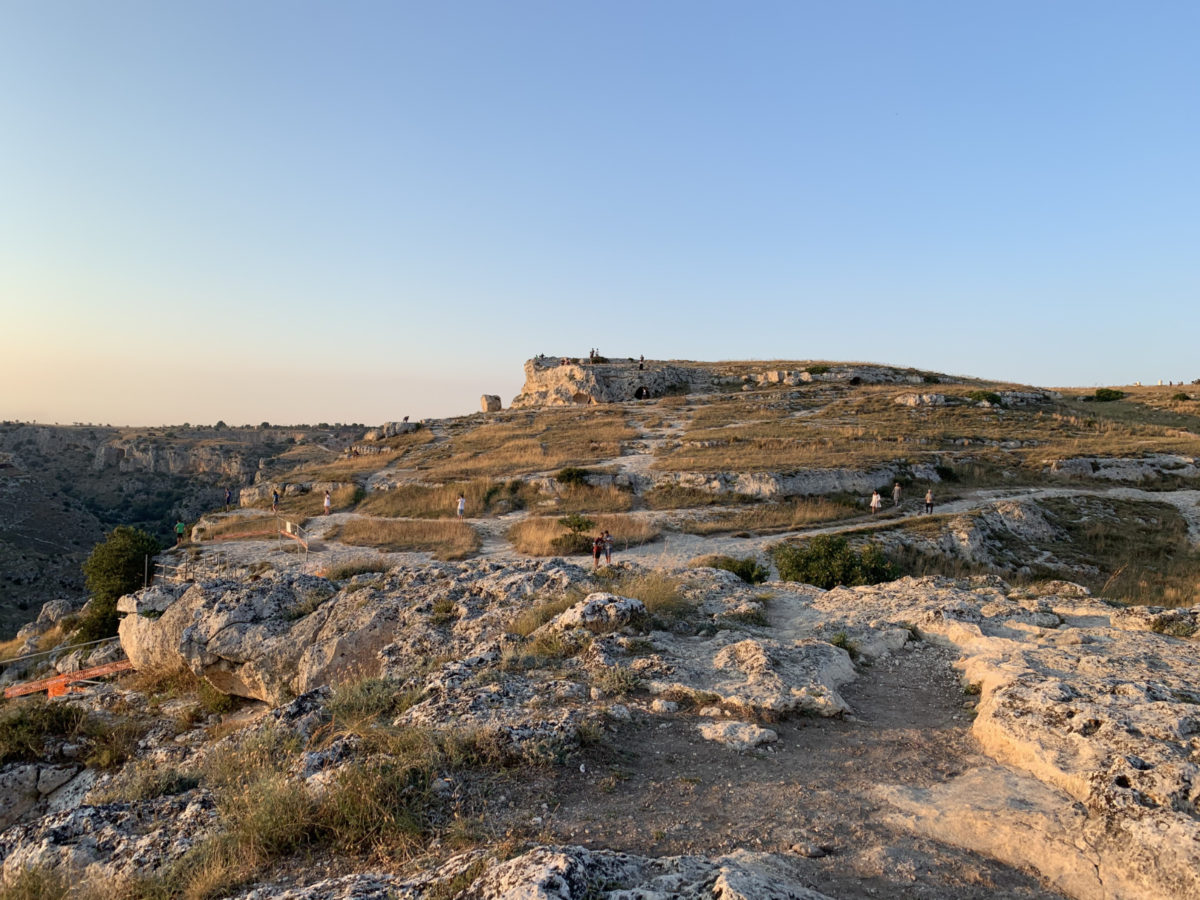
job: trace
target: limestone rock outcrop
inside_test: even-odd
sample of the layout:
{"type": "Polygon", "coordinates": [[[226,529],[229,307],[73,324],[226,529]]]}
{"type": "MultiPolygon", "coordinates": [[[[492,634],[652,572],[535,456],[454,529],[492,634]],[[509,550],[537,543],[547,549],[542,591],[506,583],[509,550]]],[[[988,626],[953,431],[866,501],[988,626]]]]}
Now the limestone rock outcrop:
{"type": "Polygon", "coordinates": [[[565,364],[558,358],[534,358],[525,363],[525,382],[521,393],[512,401],[511,408],[599,404],[660,397],[672,393],[690,393],[713,390],[724,380],[707,369],[663,362],[614,362],[598,363],[569,361],[565,364]]]}
{"type": "Polygon", "coordinates": [[[1151,454],[1138,458],[1113,458],[1079,457],[1049,460],[1045,461],[1046,471],[1050,474],[1066,477],[1094,479],[1102,481],[1140,483],[1170,477],[1185,479],[1193,479],[1200,475],[1200,464],[1195,457],[1167,454],[1151,454]]]}

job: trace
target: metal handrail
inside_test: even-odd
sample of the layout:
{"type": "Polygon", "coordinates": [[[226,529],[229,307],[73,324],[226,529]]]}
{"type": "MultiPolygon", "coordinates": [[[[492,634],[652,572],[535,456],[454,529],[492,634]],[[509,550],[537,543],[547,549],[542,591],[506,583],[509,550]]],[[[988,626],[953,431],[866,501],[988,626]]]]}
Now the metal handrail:
{"type": "Polygon", "coordinates": [[[116,641],[120,641],[118,636],[111,637],[72,645],[61,646],[47,650],[8,659],[0,660],[0,666],[29,659],[56,654],[69,652],[79,648],[116,641]]]}

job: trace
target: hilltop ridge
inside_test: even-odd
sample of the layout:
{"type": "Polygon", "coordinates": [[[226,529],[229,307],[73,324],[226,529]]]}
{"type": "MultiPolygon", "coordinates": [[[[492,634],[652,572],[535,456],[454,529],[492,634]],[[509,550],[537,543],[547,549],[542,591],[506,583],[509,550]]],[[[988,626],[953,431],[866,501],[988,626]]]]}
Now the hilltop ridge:
{"type": "Polygon", "coordinates": [[[866,363],[781,362],[702,362],[686,360],[655,360],[595,357],[581,358],[538,356],[524,362],[525,382],[521,393],[512,402],[512,408],[581,405],[652,399],[669,396],[752,389],[756,386],[773,385],[793,386],[818,382],[842,382],[850,384],[911,384],[964,383],[962,379],[930,372],[866,363]]]}

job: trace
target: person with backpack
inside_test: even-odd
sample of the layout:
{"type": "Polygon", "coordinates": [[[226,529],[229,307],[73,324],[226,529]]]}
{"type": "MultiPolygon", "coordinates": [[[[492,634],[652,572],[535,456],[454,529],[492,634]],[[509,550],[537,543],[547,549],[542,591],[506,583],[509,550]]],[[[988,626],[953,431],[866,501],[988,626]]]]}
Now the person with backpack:
{"type": "Polygon", "coordinates": [[[592,551],[594,563],[594,569],[598,569],[601,554],[603,551],[604,543],[603,536],[597,535],[593,540],[592,551]]]}

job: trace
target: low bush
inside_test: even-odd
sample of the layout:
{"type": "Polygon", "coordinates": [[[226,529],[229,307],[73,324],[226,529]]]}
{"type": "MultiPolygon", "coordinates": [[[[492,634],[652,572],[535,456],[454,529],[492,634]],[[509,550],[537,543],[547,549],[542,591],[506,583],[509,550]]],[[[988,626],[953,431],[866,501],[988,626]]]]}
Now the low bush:
{"type": "Polygon", "coordinates": [[[1125,397],[1125,393],[1119,390],[1108,388],[1098,388],[1094,393],[1094,400],[1100,402],[1109,402],[1119,400],[1125,397]]]}
{"type": "Polygon", "coordinates": [[[325,571],[325,577],[334,581],[346,580],[360,574],[386,572],[391,568],[391,564],[381,557],[361,556],[331,564],[325,571]]]}
{"type": "Polygon", "coordinates": [[[16,761],[34,762],[45,758],[45,744],[48,739],[72,737],[81,733],[87,719],[87,712],[72,704],[35,699],[15,702],[0,709],[0,765],[16,761]]]}
{"type": "Polygon", "coordinates": [[[874,584],[890,580],[894,577],[893,567],[884,554],[876,545],[869,544],[860,551],[852,548],[843,536],[819,535],[799,545],[785,544],[774,547],[772,554],[782,580],[803,582],[828,590],[840,585],[847,586],[874,584]]]}
{"type": "Polygon", "coordinates": [[[725,570],[733,573],[749,584],[759,584],[764,582],[768,579],[770,574],[769,570],[753,557],[735,558],[730,556],[714,554],[697,558],[688,563],[693,567],[705,567],[725,570]]]}
{"type": "Polygon", "coordinates": [[[586,484],[586,478],[592,472],[585,468],[569,466],[561,469],[555,474],[555,481],[563,485],[573,485],[582,486],[586,484]]]}

